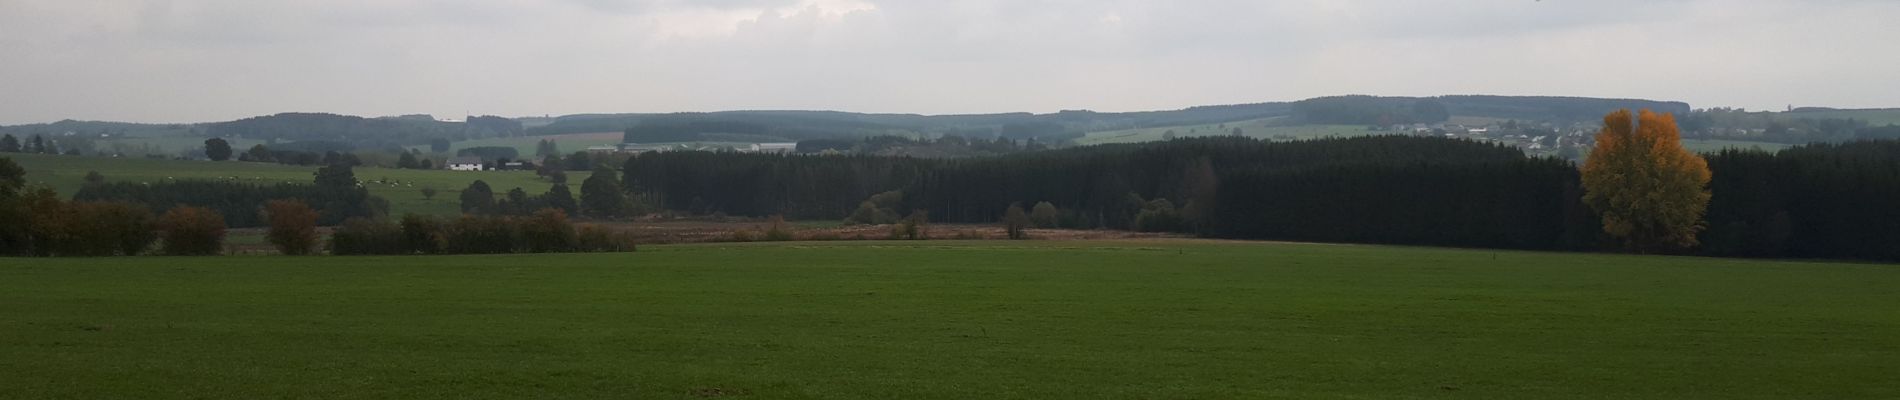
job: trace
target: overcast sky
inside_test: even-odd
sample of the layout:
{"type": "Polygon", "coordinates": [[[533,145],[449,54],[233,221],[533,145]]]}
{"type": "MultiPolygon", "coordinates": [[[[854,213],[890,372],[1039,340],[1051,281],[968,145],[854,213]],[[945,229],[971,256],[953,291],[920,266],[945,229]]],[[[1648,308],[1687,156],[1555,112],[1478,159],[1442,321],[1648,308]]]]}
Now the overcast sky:
{"type": "Polygon", "coordinates": [[[1336,94],[1419,95],[1462,94],[1560,95],[1681,100],[1695,105],[1780,109],[1788,105],[1900,108],[1900,1],[1754,0],[1364,0],[1350,1],[1160,0],[705,0],[0,0],[0,124],[47,122],[64,118],[150,122],[216,121],[288,111],[314,111],[373,116],[424,112],[448,119],[474,113],[513,116],[594,112],[649,112],[748,109],[817,109],[934,114],[1082,109],[1122,111],[1297,99],[1336,94]]]}

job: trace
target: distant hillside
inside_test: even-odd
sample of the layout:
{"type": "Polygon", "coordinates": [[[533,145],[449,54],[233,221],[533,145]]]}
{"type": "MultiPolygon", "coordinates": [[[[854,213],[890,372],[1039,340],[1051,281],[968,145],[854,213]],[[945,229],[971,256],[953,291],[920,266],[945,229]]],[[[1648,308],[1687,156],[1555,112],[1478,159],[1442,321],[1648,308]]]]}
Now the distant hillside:
{"type": "MultiPolygon", "coordinates": [[[[716,139],[773,140],[847,139],[884,135],[927,137],[954,135],[969,138],[1005,138],[1055,143],[1081,138],[1087,133],[1169,127],[1228,124],[1277,118],[1277,125],[1379,125],[1445,121],[1452,116],[1552,122],[1589,122],[1616,108],[1647,109],[1685,114],[1690,110],[1686,103],[1631,99],[1476,95],[1425,97],[1334,96],[1287,102],[1200,106],[1174,110],[1127,112],[1065,111],[1044,114],[1014,113],[943,115],[853,113],[838,111],[748,110],[695,113],[582,114],[514,119],[495,117],[469,117],[466,122],[439,121],[427,115],[373,118],[321,113],[287,113],[205,124],[143,124],[79,121],[0,127],[0,132],[22,137],[72,133],[76,136],[198,138],[209,136],[278,142],[317,141],[345,143],[357,148],[383,148],[424,145],[436,140],[456,142],[480,139],[584,133],[626,132],[628,141],[688,141],[716,139]]],[[[1840,110],[1819,110],[1814,113],[1848,112],[1840,110]]]]}
{"type": "Polygon", "coordinates": [[[157,124],[93,121],[62,120],[52,123],[29,124],[9,126],[0,126],[0,134],[8,134],[18,137],[29,137],[35,135],[50,136],[60,136],[69,133],[97,138],[102,137],[149,137],[191,135],[202,135],[201,124],[157,124]]]}
{"type": "Polygon", "coordinates": [[[1800,108],[1782,114],[1791,118],[1822,119],[1852,119],[1862,121],[1875,126],[1900,125],[1900,108],[1870,109],[1841,109],[1811,107],[1807,108],[1800,108]]]}
{"type": "Polygon", "coordinates": [[[636,130],[630,140],[683,140],[682,133],[737,133],[759,135],[795,140],[883,135],[957,135],[969,137],[989,137],[1040,138],[1079,137],[1083,132],[1196,123],[1220,123],[1287,115],[1290,103],[1260,103],[1241,105],[1202,106],[1178,110],[1114,113],[1072,110],[1048,114],[1016,113],[952,115],[874,114],[828,111],[762,110],[659,114],[589,114],[562,116],[547,124],[526,129],[529,135],[546,135],[636,130]],[[735,132],[716,132],[715,125],[735,132]]]}
{"type": "Polygon", "coordinates": [[[1643,109],[1685,115],[1691,110],[1687,103],[1633,99],[1612,99],[1568,97],[1462,95],[1431,97],[1385,97],[1354,95],[1315,98],[1292,103],[1292,114],[1297,122],[1309,124],[1345,124],[1378,125],[1445,122],[1451,115],[1564,123],[1595,120],[1612,111],[1620,109],[1639,110],[1643,109]]]}
{"type": "Polygon", "coordinates": [[[445,122],[426,116],[371,118],[322,113],[281,113],[274,115],[248,118],[234,121],[209,124],[205,130],[208,136],[287,141],[322,141],[346,143],[359,148],[370,148],[424,144],[433,139],[445,139],[456,141],[492,137],[520,136],[523,131],[520,123],[506,118],[487,116],[469,118],[467,122],[445,122]]]}
{"type": "Polygon", "coordinates": [[[1605,114],[1618,109],[1640,110],[1644,109],[1681,115],[1689,113],[1692,109],[1686,102],[1633,99],[1616,99],[1573,97],[1457,95],[1436,97],[1451,114],[1525,120],[1536,120],[1570,122],[1600,120],[1605,114]]]}

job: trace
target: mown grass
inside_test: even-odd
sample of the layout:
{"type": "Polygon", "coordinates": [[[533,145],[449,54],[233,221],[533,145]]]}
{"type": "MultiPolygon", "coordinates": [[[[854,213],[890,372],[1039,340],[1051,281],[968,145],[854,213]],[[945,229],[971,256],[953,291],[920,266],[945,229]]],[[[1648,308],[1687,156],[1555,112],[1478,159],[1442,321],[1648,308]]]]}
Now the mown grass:
{"type": "MultiPolygon", "coordinates": [[[[263,184],[312,182],[316,167],[230,161],[220,162],[159,159],[21,154],[6,154],[25,169],[27,182],[48,186],[68,197],[84,185],[84,177],[90,171],[98,171],[110,182],[154,183],[175,179],[227,179],[242,182],[263,184]]],[[[372,194],[389,200],[392,214],[414,213],[438,215],[460,214],[458,193],[476,179],[485,180],[498,195],[518,186],[531,194],[544,193],[551,184],[529,171],[478,171],[417,170],[359,167],[353,170],[372,194]],[[438,192],[431,200],[420,194],[423,187],[434,187],[438,192]]]]}
{"type": "Polygon", "coordinates": [[[829,399],[1374,398],[1677,399],[1896,398],[1900,391],[1900,270],[1897,266],[1355,246],[1168,241],[1050,242],[907,242],[654,246],[629,254],[400,257],[284,257],[0,259],[0,398],[672,398],[829,399]]]}

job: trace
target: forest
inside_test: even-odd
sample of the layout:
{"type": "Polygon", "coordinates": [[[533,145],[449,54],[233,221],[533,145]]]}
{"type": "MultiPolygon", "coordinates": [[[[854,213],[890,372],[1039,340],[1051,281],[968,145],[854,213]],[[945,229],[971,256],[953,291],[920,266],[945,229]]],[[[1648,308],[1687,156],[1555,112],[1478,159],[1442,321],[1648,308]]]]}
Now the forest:
{"type": "MultiPolygon", "coordinates": [[[[1276,142],[1230,137],[1179,139],[1161,143],[1095,146],[988,158],[922,159],[903,157],[778,155],[707,152],[660,153],[626,160],[624,186],[670,209],[704,213],[820,219],[846,218],[864,207],[899,215],[919,211],[938,222],[987,223],[998,221],[1012,204],[1024,206],[1046,202],[1058,208],[1067,227],[1179,231],[1208,237],[1527,249],[1586,250],[1609,248],[1594,213],[1582,205],[1577,166],[1563,160],[1527,157],[1510,147],[1461,140],[1395,136],[1276,142]],[[898,195],[870,206],[872,197],[888,191],[898,195]]],[[[1778,153],[1729,151],[1710,157],[1712,202],[1700,254],[1734,256],[1900,259],[1892,244],[1900,241],[1900,176],[1900,143],[1887,140],[1804,146],[1778,153]]]]}

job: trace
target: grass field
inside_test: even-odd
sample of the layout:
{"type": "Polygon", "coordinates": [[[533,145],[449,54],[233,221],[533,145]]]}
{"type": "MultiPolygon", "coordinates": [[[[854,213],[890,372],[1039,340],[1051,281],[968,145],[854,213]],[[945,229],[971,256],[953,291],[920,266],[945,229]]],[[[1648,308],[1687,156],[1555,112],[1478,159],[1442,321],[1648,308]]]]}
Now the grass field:
{"type": "Polygon", "coordinates": [[[1682,139],[1682,146],[1691,151],[1702,153],[1714,152],[1729,148],[1750,149],[1758,149],[1773,152],[1785,149],[1794,146],[1788,144],[1764,142],[1711,139],[1682,139]]]}
{"type": "Polygon", "coordinates": [[[1123,130],[1092,132],[1074,141],[1080,145],[1144,142],[1165,140],[1166,132],[1173,131],[1176,137],[1216,136],[1229,135],[1234,128],[1241,128],[1243,136],[1267,139],[1312,139],[1333,136],[1341,137],[1358,136],[1382,133],[1367,130],[1365,126],[1351,125],[1305,125],[1283,126],[1284,117],[1268,118],[1228,123],[1129,129],[1123,130]]]}
{"type": "Polygon", "coordinates": [[[0,398],[445,398],[1049,399],[1272,398],[1327,399],[1453,398],[1490,399],[1883,399],[1900,394],[1900,266],[1328,245],[1172,241],[905,242],[654,246],[626,254],[404,257],[0,259],[0,398]]]}
{"type": "MultiPolygon", "coordinates": [[[[461,149],[475,147],[515,147],[521,156],[535,156],[538,142],[542,140],[554,140],[558,149],[563,155],[584,150],[589,146],[611,145],[620,143],[623,137],[622,132],[607,132],[605,133],[588,133],[480,139],[456,142],[452,143],[450,154],[461,149]]],[[[410,148],[426,152],[430,151],[429,146],[410,146],[410,148]]]]}
{"type": "MultiPolygon", "coordinates": [[[[7,154],[25,169],[28,182],[49,186],[68,197],[84,185],[84,176],[90,171],[98,171],[110,182],[160,182],[167,179],[208,179],[235,178],[239,181],[269,184],[286,182],[307,183],[312,181],[316,167],[293,166],[267,163],[192,161],[159,159],[7,154]]],[[[459,215],[458,192],[476,179],[485,180],[498,195],[518,186],[532,194],[543,193],[550,185],[530,171],[483,171],[413,170],[361,167],[353,171],[372,194],[389,200],[392,214],[415,213],[442,215],[459,215]],[[422,187],[434,187],[439,191],[431,201],[420,194],[422,187]]]]}
{"type": "Polygon", "coordinates": [[[1892,124],[1900,124],[1900,108],[1893,109],[1867,109],[1845,110],[1789,112],[1783,113],[1783,115],[1792,118],[1833,119],[1839,119],[1848,118],[1866,121],[1872,126],[1882,126],[1892,124]]]}

